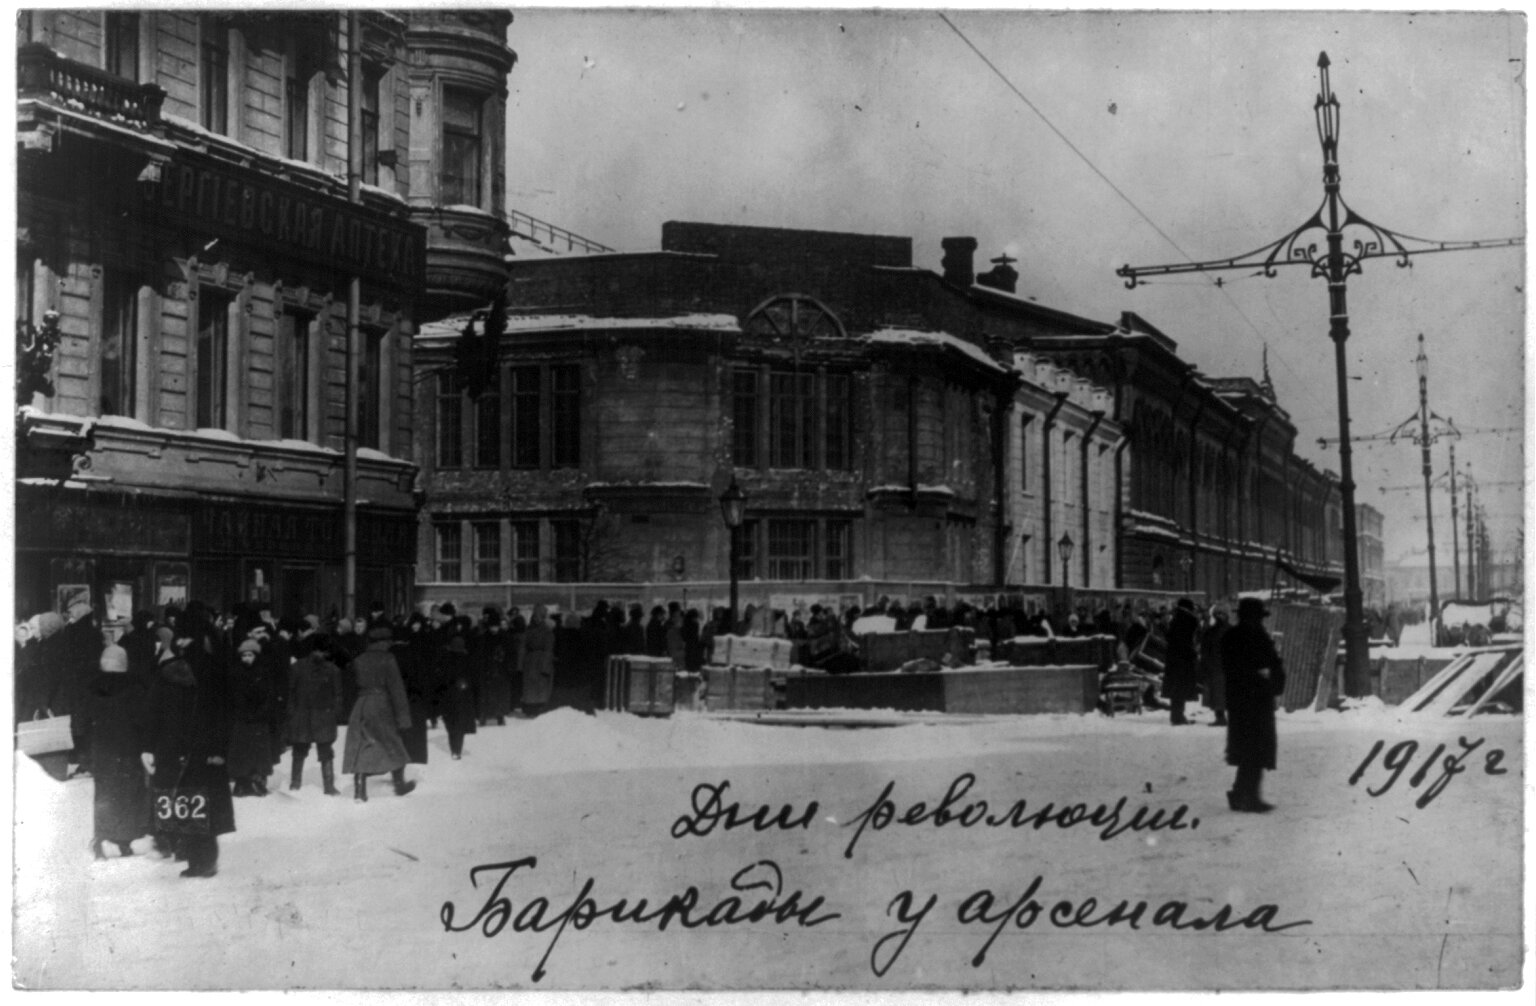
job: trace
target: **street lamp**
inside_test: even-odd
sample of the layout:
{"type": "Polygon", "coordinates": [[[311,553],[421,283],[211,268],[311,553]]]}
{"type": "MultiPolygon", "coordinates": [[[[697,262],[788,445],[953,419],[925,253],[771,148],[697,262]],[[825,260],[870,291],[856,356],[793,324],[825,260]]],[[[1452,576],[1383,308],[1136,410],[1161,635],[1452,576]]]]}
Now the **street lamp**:
{"type": "Polygon", "coordinates": [[[1355,698],[1369,693],[1368,639],[1363,609],[1348,402],[1348,380],[1345,346],[1350,334],[1346,295],[1347,276],[1361,273],[1365,259],[1392,258],[1400,268],[1412,265],[1412,256],[1441,252],[1524,246],[1523,237],[1449,241],[1422,239],[1395,232],[1366,219],[1345,204],[1341,196],[1338,155],[1341,119],[1339,98],[1331,91],[1328,56],[1322,52],[1317,62],[1321,87],[1314,104],[1317,135],[1322,151],[1324,203],[1299,227],[1270,244],[1245,254],[1225,259],[1140,267],[1126,265],[1116,271],[1132,289],[1149,277],[1224,270],[1260,271],[1265,277],[1275,277],[1280,266],[1297,265],[1308,267],[1312,276],[1326,280],[1329,300],[1329,336],[1334,344],[1339,433],[1340,490],[1342,509],[1346,621],[1343,632],[1346,655],[1345,693],[1355,698]]]}
{"type": "Polygon", "coordinates": [[[1193,560],[1189,554],[1182,554],[1179,559],[1179,564],[1184,574],[1184,587],[1186,591],[1192,590],[1191,572],[1193,565],[1193,560]]]}
{"type": "Polygon", "coordinates": [[[738,530],[743,522],[745,513],[746,496],[737,483],[733,474],[730,485],[719,498],[723,519],[730,532],[729,561],[729,576],[730,586],[729,601],[731,633],[736,631],[737,622],[739,582],[738,575],[738,530]]]}
{"type": "Polygon", "coordinates": [[[1074,551],[1075,544],[1069,534],[1064,532],[1062,536],[1057,543],[1057,548],[1063,571],[1062,582],[1064,590],[1069,588],[1069,564],[1074,551]]]}

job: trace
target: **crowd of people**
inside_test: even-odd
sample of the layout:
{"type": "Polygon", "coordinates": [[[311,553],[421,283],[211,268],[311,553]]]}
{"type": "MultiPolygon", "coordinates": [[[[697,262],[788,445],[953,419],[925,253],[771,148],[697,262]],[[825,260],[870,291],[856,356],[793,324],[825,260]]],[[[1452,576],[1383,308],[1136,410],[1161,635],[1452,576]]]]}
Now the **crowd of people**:
{"type": "Polygon", "coordinates": [[[157,852],[187,861],[184,877],[211,876],[217,870],[217,836],[234,830],[234,799],[266,796],[280,759],[289,754],[289,790],[302,788],[311,752],[315,753],[322,793],[337,796],[335,755],[340,726],[347,726],[340,771],[351,776],[353,800],[367,801],[367,777],[388,775],[397,795],[409,794],[416,784],[405,777],[408,764],[426,764],[428,731],[442,725],[452,759],[463,757],[467,737],[515,716],[532,717],[556,703],[591,710],[603,702],[607,658],[617,653],[667,657],[682,671],[703,668],[722,635],[776,636],[795,641],[797,662],[838,674],[862,670],[859,639],[868,632],[965,628],[991,647],[1021,636],[1114,636],[1123,661],[1147,677],[1147,698],[1176,724],[1186,723],[1185,703],[1201,698],[1225,725],[1229,701],[1221,641],[1230,626],[1225,604],[1202,612],[1187,598],[1171,609],[1145,604],[1054,613],[1009,606],[946,605],[932,597],[907,605],[882,597],[866,608],[814,605],[789,612],[748,603],[737,620],[722,606],[705,616],[677,601],[651,606],[596,603],[587,614],[486,606],[473,619],[448,603],[392,618],[376,603],[365,618],[278,618],[266,604],[248,604],[220,614],[197,602],[139,614],[115,643],[87,603],[35,616],[18,627],[15,656],[17,721],[69,716],[71,774],[90,774],[96,786],[94,854],[131,855],[131,842],[153,833],[157,852]],[[187,798],[195,800],[195,828],[175,814],[187,798]]]}

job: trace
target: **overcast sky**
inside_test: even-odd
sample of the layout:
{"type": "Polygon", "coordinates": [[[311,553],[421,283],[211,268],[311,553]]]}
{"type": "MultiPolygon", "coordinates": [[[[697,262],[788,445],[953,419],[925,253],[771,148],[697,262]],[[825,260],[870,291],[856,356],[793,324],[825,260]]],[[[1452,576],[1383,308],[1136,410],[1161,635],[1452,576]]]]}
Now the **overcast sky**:
{"type": "MultiPolygon", "coordinates": [[[[511,79],[507,184],[511,206],[621,250],[657,249],[666,219],[911,235],[918,266],[938,269],[943,235],[975,235],[980,263],[1005,250],[1019,259],[1021,296],[1102,321],[1132,309],[1177,340],[1181,354],[1210,376],[1259,375],[1265,343],[1279,397],[1297,425],[1299,453],[1337,472],[1337,448],[1315,443],[1339,432],[1325,283],[1292,266],[1272,280],[1234,273],[1183,276],[1127,291],[1115,267],[1228,258],[1265,245],[1303,223],[1322,202],[1321,159],[1313,112],[1319,51],[1327,50],[1342,112],[1340,155],[1343,199],[1359,214],[1392,230],[1439,241],[1524,234],[1524,22],[1516,15],[962,11],[921,11],[627,11],[518,9],[509,40],[520,56],[511,79]]],[[[1505,249],[1423,256],[1407,271],[1376,259],[1349,282],[1352,431],[1358,436],[1386,432],[1417,411],[1416,335],[1428,340],[1430,409],[1468,429],[1524,428],[1524,250],[1505,249]]],[[[1379,490],[1423,484],[1416,446],[1364,441],[1355,450],[1358,498],[1388,513],[1388,558],[1424,546],[1423,493],[1379,490]]],[[[1467,434],[1455,454],[1483,482],[1497,549],[1510,547],[1523,509],[1520,490],[1491,484],[1522,479],[1522,434],[1467,434]]],[[[1437,492],[1436,551],[1450,558],[1448,496],[1437,492]]],[[[1449,468],[1445,444],[1435,447],[1434,472],[1449,468]]]]}

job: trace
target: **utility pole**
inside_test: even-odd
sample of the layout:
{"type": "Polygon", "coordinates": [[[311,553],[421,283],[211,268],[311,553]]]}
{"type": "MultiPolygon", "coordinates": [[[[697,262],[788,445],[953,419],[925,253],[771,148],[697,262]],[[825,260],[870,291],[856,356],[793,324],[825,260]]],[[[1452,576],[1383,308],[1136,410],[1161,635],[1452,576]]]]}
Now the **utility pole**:
{"type": "MultiPolygon", "coordinates": [[[[1458,514],[1456,480],[1455,446],[1454,439],[1449,445],[1449,487],[1451,502],[1451,532],[1453,548],[1453,589],[1455,597],[1461,597],[1461,573],[1460,552],[1458,544],[1458,514]]],[[[1467,582],[1469,595],[1473,594],[1471,577],[1472,545],[1468,538],[1468,575],[1467,582]]]]}
{"type": "MultiPolygon", "coordinates": [[[[357,362],[359,358],[360,320],[360,276],[354,271],[348,285],[345,386],[344,465],[344,617],[355,619],[357,608],[357,503],[359,411],[357,362]]],[[[348,95],[348,199],[353,206],[361,203],[361,188],[363,137],[361,117],[363,76],[360,40],[360,14],[354,9],[347,13],[348,47],[347,81],[348,95]]]]}
{"type": "Polygon", "coordinates": [[[1368,631],[1364,620],[1348,403],[1348,376],[1345,346],[1349,333],[1346,293],[1347,276],[1360,272],[1365,259],[1391,257],[1402,267],[1409,267],[1413,255],[1469,249],[1523,246],[1523,237],[1473,241],[1431,241],[1393,232],[1363,218],[1342,202],[1338,153],[1340,130],[1340,102],[1331,90],[1326,52],[1319,55],[1320,90],[1314,105],[1317,134],[1322,149],[1324,201],[1318,210],[1301,226],[1271,244],[1231,259],[1141,267],[1124,266],[1117,271],[1131,290],[1151,276],[1260,267],[1264,276],[1272,278],[1282,265],[1308,265],[1312,277],[1328,281],[1330,321],[1329,334],[1334,344],[1338,406],[1340,485],[1343,522],[1346,620],[1343,631],[1346,654],[1345,693],[1353,698],[1369,694],[1368,631]],[[1325,251],[1319,249],[1318,235],[1325,237],[1325,251]],[[1344,239],[1346,229],[1353,235],[1347,246],[1344,239]]]}
{"type": "MultiPolygon", "coordinates": [[[[1419,445],[1421,449],[1426,528],[1428,544],[1432,642],[1440,612],[1437,584],[1437,566],[1435,552],[1431,468],[1431,445],[1442,437],[1459,439],[1460,433],[1451,421],[1431,412],[1427,403],[1427,375],[1428,363],[1423,334],[1418,335],[1419,350],[1415,362],[1419,387],[1419,409],[1393,432],[1388,441],[1393,442],[1401,436],[1411,440],[1419,445]],[[1435,421],[1432,430],[1431,419],[1435,421]]],[[[1455,541],[1455,529],[1453,516],[1453,546],[1455,541]]]]}

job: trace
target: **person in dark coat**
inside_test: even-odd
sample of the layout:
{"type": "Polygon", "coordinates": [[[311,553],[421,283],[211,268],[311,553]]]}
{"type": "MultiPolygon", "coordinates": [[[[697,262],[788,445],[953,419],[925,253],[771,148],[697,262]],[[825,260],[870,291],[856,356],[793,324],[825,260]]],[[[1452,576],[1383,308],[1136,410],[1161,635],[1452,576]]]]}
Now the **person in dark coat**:
{"type": "Polygon", "coordinates": [[[334,776],[334,745],[337,735],[338,710],[343,702],[340,670],[333,661],[323,640],[311,638],[307,654],[290,666],[287,687],[288,700],[286,706],[283,738],[291,747],[291,767],[290,790],[300,790],[304,766],[312,743],[318,747],[324,795],[339,795],[334,776]]]}
{"type": "Polygon", "coordinates": [[[401,734],[411,764],[428,764],[428,724],[438,718],[437,658],[432,649],[426,617],[415,612],[406,622],[392,649],[404,683],[412,722],[401,734]]]}
{"type": "Polygon", "coordinates": [[[683,668],[688,671],[697,671],[702,668],[704,661],[704,653],[701,635],[701,616],[697,609],[690,608],[683,617],[681,633],[684,655],[683,668]]]}
{"type": "Polygon", "coordinates": [[[155,809],[172,808],[177,797],[185,798],[194,815],[200,809],[207,826],[207,833],[186,833],[175,829],[181,823],[171,814],[156,819],[157,842],[188,863],[181,876],[188,878],[211,877],[217,873],[218,835],[235,832],[235,819],[225,758],[229,737],[226,691],[223,676],[203,646],[203,629],[192,618],[177,627],[174,644],[162,651],[158,674],[150,690],[148,723],[141,759],[151,774],[155,809]]]}
{"type": "Polygon", "coordinates": [[[667,634],[668,616],[667,611],[662,605],[656,605],[651,610],[649,618],[645,628],[645,654],[654,657],[667,655],[667,634]]]}
{"type": "MultiPolygon", "coordinates": [[[[358,638],[352,630],[352,622],[348,619],[342,618],[336,621],[334,634],[331,638],[332,650],[342,677],[343,705],[337,712],[340,717],[348,716],[356,701],[358,689],[353,661],[364,649],[365,641],[358,638]]],[[[339,723],[345,723],[346,719],[341,719],[339,723]]]]}
{"type": "Polygon", "coordinates": [[[227,771],[234,784],[233,796],[267,796],[267,778],[271,772],[270,749],[270,725],[274,701],[267,669],[261,662],[261,645],[256,639],[246,639],[239,644],[229,683],[231,707],[230,741],[227,756],[227,771]]]}
{"type": "Polygon", "coordinates": [[[155,658],[157,650],[156,621],[151,612],[141,610],[133,616],[131,629],[122,636],[118,643],[127,654],[128,662],[128,673],[141,688],[147,690],[153,680],[156,664],[155,658]]]}
{"type": "Polygon", "coordinates": [[[1263,813],[1273,809],[1260,795],[1263,770],[1276,767],[1277,741],[1274,705],[1276,695],[1283,693],[1285,671],[1273,641],[1262,623],[1268,613],[1262,600],[1244,597],[1238,604],[1238,623],[1224,635],[1221,646],[1228,714],[1226,760],[1237,769],[1233,789],[1227,793],[1232,810],[1263,813]]]}
{"type": "Polygon", "coordinates": [[[1196,641],[1199,625],[1193,600],[1181,597],[1170,620],[1166,636],[1165,666],[1162,692],[1170,707],[1170,722],[1174,725],[1184,725],[1188,723],[1185,711],[1185,702],[1198,697],[1197,660],[1196,641]]]}
{"type": "Polygon", "coordinates": [[[441,690],[438,705],[448,735],[451,755],[455,761],[462,757],[464,736],[478,732],[472,663],[463,635],[454,635],[439,656],[441,690]]]}
{"type": "Polygon", "coordinates": [[[89,717],[93,748],[94,817],[92,848],[96,859],[105,859],[104,844],[111,843],[118,848],[120,856],[134,855],[130,842],[150,832],[150,802],[142,766],[144,690],[129,671],[129,655],[122,647],[108,645],[99,659],[100,672],[89,689],[83,714],[89,717]]]}
{"type": "Polygon", "coordinates": [[[75,714],[83,710],[89,686],[99,670],[99,658],[105,644],[92,607],[84,601],[78,601],[69,607],[67,622],[57,634],[60,675],[54,679],[54,689],[49,703],[54,715],[70,714],[73,748],[69,760],[73,767],[71,774],[88,774],[91,770],[89,718],[75,714]]]}
{"type": "Polygon", "coordinates": [[[633,603],[628,606],[627,620],[623,625],[619,635],[618,652],[627,655],[640,655],[646,653],[646,640],[643,607],[637,603],[633,603]]]}
{"type": "Polygon", "coordinates": [[[1212,726],[1227,726],[1225,676],[1221,659],[1221,642],[1230,628],[1230,617],[1226,605],[1217,604],[1212,610],[1210,623],[1202,635],[1200,651],[1200,673],[1203,689],[1202,702],[1216,714],[1212,726]]]}
{"type": "Polygon", "coordinates": [[[554,632],[548,620],[544,605],[535,605],[531,613],[528,626],[520,638],[517,661],[522,683],[521,701],[526,715],[537,715],[550,701],[553,689],[554,669],[554,632]]]}
{"type": "Polygon", "coordinates": [[[369,774],[391,773],[396,795],[404,796],[414,790],[417,783],[404,779],[404,767],[409,761],[400,732],[411,724],[409,706],[398,666],[390,653],[392,630],[382,626],[368,631],[367,649],[353,660],[357,687],[357,697],[349,718],[345,742],[343,771],[354,776],[354,799],[359,802],[367,801],[366,779],[369,774]]]}
{"type": "Polygon", "coordinates": [[[500,613],[493,607],[488,607],[482,615],[482,625],[474,636],[473,661],[477,684],[477,700],[476,717],[479,725],[488,725],[493,721],[498,725],[505,725],[505,717],[511,710],[511,695],[508,668],[510,662],[508,642],[500,613]]]}

